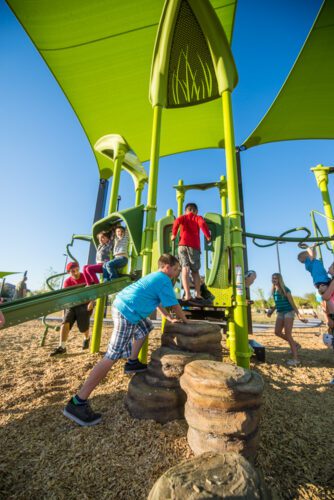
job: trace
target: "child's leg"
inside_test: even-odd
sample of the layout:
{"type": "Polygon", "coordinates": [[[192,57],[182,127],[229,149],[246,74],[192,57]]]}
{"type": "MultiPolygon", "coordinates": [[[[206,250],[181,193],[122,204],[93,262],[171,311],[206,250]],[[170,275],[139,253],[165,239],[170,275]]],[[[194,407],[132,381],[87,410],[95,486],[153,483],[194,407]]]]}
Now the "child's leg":
{"type": "Polygon", "coordinates": [[[183,267],[182,268],[182,283],[185,294],[184,300],[190,300],[191,298],[190,287],[189,280],[190,268],[189,266],[185,266],[183,267]]]}
{"type": "Polygon", "coordinates": [[[293,338],[292,335],[292,331],[294,320],[294,318],[286,317],[285,316],[284,323],[284,328],[286,339],[289,342],[293,358],[298,360],[298,355],[296,343],[293,338]]]}
{"type": "Polygon", "coordinates": [[[108,272],[110,279],[114,279],[118,277],[119,277],[118,269],[122,268],[123,267],[127,264],[128,260],[126,257],[116,257],[116,258],[106,263],[105,264],[105,268],[108,272]]]}
{"type": "Polygon", "coordinates": [[[100,382],[107,374],[111,368],[117,360],[113,359],[103,358],[93,369],[90,374],[88,378],[85,382],[83,386],[78,393],[79,397],[84,400],[88,399],[91,393],[100,382]]]}
{"type": "Polygon", "coordinates": [[[275,324],[275,329],[274,331],[275,335],[281,338],[286,341],[287,341],[287,339],[286,335],[281,332],[283,332],[284,324],[284,319],[277,315],[276,321],[275,324]]]}
{"type": "Polygon", "coordinates": [[[95,284],[99,284],[99,280],[95,273],[99,273],[99,274],[103,273],[103,264],[99,263],[100,264],[91,265],[87,265],[83,266],[83,274],[87,285],[95,284]]]}
{"type": "Polygon", "coordinates": [[[192,273],[194,284],[196,296],[198,298],[202,298],[200,289],[201,287],[200,275],[199,271],[192,271],[192,273]]]}

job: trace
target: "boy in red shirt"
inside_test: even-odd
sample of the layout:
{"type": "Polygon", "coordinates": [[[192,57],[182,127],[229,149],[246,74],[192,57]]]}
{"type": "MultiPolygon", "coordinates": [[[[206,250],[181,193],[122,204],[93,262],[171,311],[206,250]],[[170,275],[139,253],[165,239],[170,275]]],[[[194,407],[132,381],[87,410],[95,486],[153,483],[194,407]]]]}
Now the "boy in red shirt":
{"type": "Polygon", "coordinates": [[[174,222],[172,230],[172,242],[176,237],[180,226],[180,239],[178,249],[178,254],[182,269],[182,283],[185,294],[184,300],[191,300],[189,276],[191,271],[195,289],[196,299],[203,300],[200,293],[200,276],[199,272],[201,263],[200,260],[200,237],[199,233],[200,228],[209,242],[211,238],[209,229],[206,223],[202,217],[198,215],[198,206],[194,203],[188,203],[185,208],[185,214],[177,218],[174,222]]]}
{"type": "MultiPolygon", "coordinates": [[[[78,305],[65,310],[60,332],[60,337],[59,346],[50,353],[50,356],[55,356],[66,353],[66,343],[69,333],[69,332],[76,321],[80,332],[83,333],[84,337],[82,349],[88,349],[90,340],[89,330],[91,313],[94,307],[94,303],[92,300],[91,302],[78,305]]],[[[66,265],[66,270],[70,275],[64,282],[63,288],[65,288],[82,284],[87,284],[84,275],[80,271],[79,266],[77,262],[71,262],[66,265]]]]}

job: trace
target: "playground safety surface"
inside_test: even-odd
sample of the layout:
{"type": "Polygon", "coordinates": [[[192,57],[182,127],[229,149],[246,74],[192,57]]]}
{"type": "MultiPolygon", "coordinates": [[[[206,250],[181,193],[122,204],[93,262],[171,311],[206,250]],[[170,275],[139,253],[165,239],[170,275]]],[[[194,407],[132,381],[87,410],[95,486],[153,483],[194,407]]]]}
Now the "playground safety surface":
{"type": "MultiPolygon", "coordinates": [[[[92,428],[79,428],[62,416],[61,411],[68,398],[78,388],[100,356],[81,351],[81,337],[75,329],[70,338],[67,356],[56,359],[48,357],[50,350],[57,345],[57,334],[50,333],[45,348],[38,348],[41,324],[34,321],[0,331],[0,385],[1,393],[0,416],[0,498],[109,499],[140,500],[145,498],[156,479],[170,467],[192,456],[186,440],[187,427],[184,421],[176,421],[163,425],[150,421],[137,421],[129,416],[123,404],[129,378],[123,375],[123,361],[116,366],[106,381],[97,388],[92,399],[93,407],[104,414],[102,424],[92,428]]],[[[334,387],[327,384],[334,375],[334,352],[326,349],[319,338],[313,334],[320,330],[295,330],[296,338],[302,345],[300,356],[302,367],[295,369],[286,367],[285,362],[289,357],[285,342],[275,338],[273,331],[256,334],[256,340],[266,346],[267,364],[252,365],[266,379],[259,451],[256,463],[261,467],[268,484],[280,499],[334,499],[334,437],[333,426],[334,404],[334,387]]],[[[156,349],[160,343],[160,333],[156,329],[151,336],[151,348],[156,349]]],[[[106,347],[111,328],[106,326],[101,349],[106,347]]]]}

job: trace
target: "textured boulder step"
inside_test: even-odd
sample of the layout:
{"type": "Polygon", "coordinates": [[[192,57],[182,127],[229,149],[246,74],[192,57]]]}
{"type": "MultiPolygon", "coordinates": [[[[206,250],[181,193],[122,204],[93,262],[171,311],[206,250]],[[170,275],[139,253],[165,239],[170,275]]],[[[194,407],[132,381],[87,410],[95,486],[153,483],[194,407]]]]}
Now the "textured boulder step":
{"type": "Polygon", "coordinates": [[[179,378],[170,378],[165,377],[162,373],[158,373],[156,377],[155,372],[149,371],[148,370],[145,374],[145,380],[147,384],[153,387],[161,387],[173,389],[174,388],[180,388],[180,385],[179,378]]]}
{"type": "Polygon", "coordinates": [[[253,460],[256,454],[259,437],[259,431],[257,427],[252,433],[248,435],[246,439],[241,439],[240,437],[221,435],[210,432],[209,433],[200,431],[189,426],[187,436],[188,443],[195,455],[210,451],[213,451],[218,453],[231,452],[241,453],[245,457],[253,460]]]}
{"type": "Polygon", "coordinates": [[[219,325],[204,321],[192,321],[189,323],[173,323],[167,322],[164,329],[164,333],[181,334],[185,336],[196,336],[206,334],[216,333],[217,334],[221,332],[221,329],[219,325]]]}
{"type": "Polygon", "coordinates": [[[176,407],[184,405],[186,397],[184,391],[179,388],[172,389],[164,387],[153,387],[146,382],[145,373],[138,373],[132,377],[128,387],[127,400],[131,400],[133,403],[146,408],[154,410],[158,408],[161,409],[172,407],[176,407]]]}
{"type": "Polygon", "coordinates": [[[197,360],[186,365],[182,379],[186,381],[185,385],[190,388],[194,388],[199,393],[219,397],[223,392],[232,396],[232,394],[248,394],[252,396],[257,396],[262,394],[264,385],[262,377],[257,372],[249,370],[229,364],[213,361],[197,360]]]}
{"type": "Polygon", "coordinates": [[[185,405],[185,418],[189,426],[194,428],[203,432],[211,432],[215,434],[226,435],[234,435],[241,437],[245,437],[254,432],[258,425],[260,417],[260,412],[257,410],[252,410],[236,412],[213,411],[207,410],[200,410],[190,405],[188,401],[185,405]]]}
{"type": "Polygon", "coordinates": [[[203,387],[200,387],[196,380],[190,379],[185,375],[183,375],[180,380],[180,385],[187,395],[187,400],[190,405],[201,410],[241,411],[249,409],[258,409],[262,403],[262,394],[254,394],[240,393],[224,389],[207,390],[203,390],[203,387]],[[216,395],[212,395],[213,392],[216,395]]]}
{"type": "Polygon", "coordinates": [[[196,353],[188,352],[172,349],[168,347],[161,347],[153,352],[148,366],[148,373],[152,376],[164,379],[165,378],[173,378],[171,379],[179,378],[183,373],[185,365],[195,360],[201,359],[214,360],[214,356],[207,353],[196,353]]]}
{"type": "Polygon", "coordinates": [[[130,400],[132,399],[127,398],[125,404],[125,405],[129,412],[132,417],[138,419],[146,419],[153,420],[159,423],[163,424],[171,421],[180,419],[184,419],[184,404],[178,407],[174,407],[170,405],[167,407],[161,407],[160,408],[158,404],[154,409],[146,407],[145,404],[138,404],[141,402],[130,400]]]}
{"type": "Polygon", "coordinates": [[[267,489],[260,473],[243,457],[239,454],[231,452],[220,454],[209,452],[186,461],[171,468],[158,479],[149,493],[148,500],[164,500],[168,499],[179,500],[226,499],[271,500],[271,494],[267,489]]]}
{"type": "Polygon", "coordinates": [[[220,334],[213,333],[196,337],[187,337],[181,334],[164,333],[161,338],[161,342],[163,346],[165,346],[180,350],[184,350],[192,352],[204,352],[209,353],[214,355],[216,359],[222,359],[222,350],[220,334]]]}

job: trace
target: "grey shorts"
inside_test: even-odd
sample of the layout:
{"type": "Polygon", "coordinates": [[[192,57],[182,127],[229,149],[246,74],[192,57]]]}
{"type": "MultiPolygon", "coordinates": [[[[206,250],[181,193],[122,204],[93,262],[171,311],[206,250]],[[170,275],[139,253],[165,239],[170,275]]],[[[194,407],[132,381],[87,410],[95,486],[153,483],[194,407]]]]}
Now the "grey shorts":
{"type": "Polygon", "coordinates": [[[288,311],[286,312],[277,312],[277,318],[282,319],[290,318],[294,319],[295,317],[295,312],[293,311],[288,311]]]}
{"type": "Polygon", "coordinates": [[[178,256],[182,267],[189,267],[193,272],[197,272],[199,271],[201,266],[200,257],[200,250],[185,246],[179,246],[178,249],[178,256]]]}

